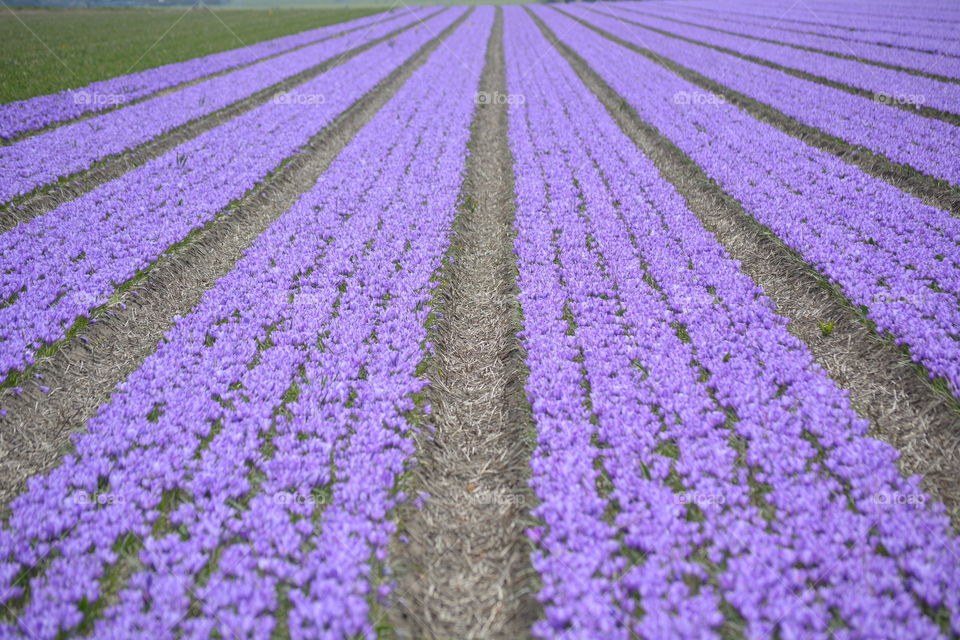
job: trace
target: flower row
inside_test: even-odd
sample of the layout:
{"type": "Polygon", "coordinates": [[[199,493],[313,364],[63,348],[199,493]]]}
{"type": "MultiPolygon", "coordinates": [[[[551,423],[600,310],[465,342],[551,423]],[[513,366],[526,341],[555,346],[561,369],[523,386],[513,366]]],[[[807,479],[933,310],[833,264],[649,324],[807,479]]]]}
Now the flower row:
{"type": "Polygon", "coordinates": [[[932,376],[943,377],[955,394],[960,391],[960,220],[944,211],[922,204],[919,200],[825,152],[817,150],[727,103],[693,103],[679,110],[672,97],[681,92],[697,92],[699,88],[637,53],[611,45],[610,41],[557,12],[543,10],[538,14],[644,119],[702,168],[706,175],[742,204],[743,208],[840,289],[854,305],[860,306],[881,334],[890,333],[900,345],[908,347],[914,361],[923,364],[932,376]]]}
{"type": "MultiPolygon", "coordinates": [[[[807,31],[844,38],[862,38],[868,42],[893,46],[910,46],[955,55],[960,52],[960,40],[955,35],[955,27],[944,19],[953,5],[928,3],[880,9],[876,4],[856,5],[846,1],[842,6],[832,2],[828,7],[822,3],[810,2],[801,7],[784,9],[780,4],[746,4],[737,0],[724,3],[709,3],[710,10],[720,9],[731,15],[753,17],[764,20],[766,24],[772,20],[783,26],[789,26],[807,31]]],[[[693,2],[690,6],[704,11],[708,7],[703,4],[693,2]]]]}
{"type": "MultiPolygon", "coordinates": [[[[678,16],[669,9],[657,7],[650,11],[644,6],[642,14],[678,19],[690,24],[735,35],[772,41],[790,47],[815,49],[821,52],[853,57],[865,63],[875,62],[953,78],[960,78],[960,60],[951,56],[934,53],[893,48],[881,45],[849,41],[839,41],[834,38],[806,33],[797,33],[774,24],[754,25],[734,17],[678,16]]],[[[918,36],[915,41],[923,41],[918,36]]]]}
{"type": "Polygon", "coordinates": [[[412,56],[431,39],[465,13],[464,8],[444,12],[413,29],[407,31],[298,86],[289,96],[327,95],[322,104],[305,105],[296,100],[270,101],[186,142],[142,166],[82,196],[0,235],[0,376],[29,365],[40,346],[61,340],[77,320],[110,299],[117,287],[148,267],[171,246],[180,242],[250,190],[326,126],[412,56]]]}
{"type": "MultiPolygon", "coordinates": [[[[384,14],[375,14],[345,23],[332,25],[266,41],[256,44],[95,82],[77,89],[72,89],[0,105],[0,139],[9,138],[119,105],[216,73],[247,64],[323,39],[334,37],[347,30],[360,29],[384,20],[384,14]]],[[[405,14],[405,10],[385,14],[388,20],[405,14]]]]}
{"type": "MultiPolygon", "coordinates": [[[[765,8],[752,4],[732,2],[722,9],[724,15],[741,23],[762,27],[776,25],[779,29],[832,38],[839,42],[845,41],[885,46],[900,49],[952,55],[960,54],[960,42],[949,34],[939,35],[929,29],[930,25],[915,26],[913,30],[905,29],[902,22],[894,26],[882,24],[869,28],[858,15],[852,23],[843,26],[844,18],[822,14],[820,20],[811,20],[809,13],[795,17],[789,17],[777,9],[765,8]]],[[[719,7],[717,3],[713,3],[708,7],[691,3],[677,4],[664,4],[673,8],[677,17],[693,16],[715,18],[719,7]]],[[[876,11],[873,17],[881,17],[876,11]]]]}
{"type": "MultiPolygon", "coordinates": [[[[434,11],[411,10],[397,19],[372,24],[339,37],[334,37],[211,79],[116,110],[53,129],[0,148],[0,170],[6,178],[0,186],[0,204],[64,177],[89,168],[96,162],[131,149],[179,126],[217,111],[346,52],[351,49],[384,36],[395,30],[424,19],[434,11]]],[[[326,100],[325,95],[314,101],[326,100]]]]}
{"type": "MultiPolygon", "coordinates": [[[[539,548],[533,562],[544,583],[539,595],[547,616],[533,630],[541,638],[864,638],[944,638],[960,630],[960,549],[941,505],[933,505],[914,480],[900,477],[893,448],[865,436],[867,426],[775,311],[772,304],[690,212],[677,192],[639,151],[522,10],[509,8],[506,21],[507,90],[527,98],[511,107],[509,135],[516,171],[519,284],[530,373],[527,390],[538,432],[531,481],[541,505],[533,512],[544,524],[531,532],[539,548]]],[[[563,26],[555,31],[578,43],[582,35],[563,26]]]]}
{"type": "Polygon", "coordinates": [[[903,111],[889,106],[897,97],[890,94],[889,101],[880,96],[873,99],[851,94],[819,83],[795,77],[781,71],[703,46],[668,37],[592,11],[572,10],[572,14],[626,41],[648,49],[654,53],[695,71],[726,87],[769,105],[804,124],[818,128],[851,144],[860,145],[895,162],[956,185],[960,185],[960,128],[950,124],[903,111]]]}
{"type": "Polygon", "coordinates": [[[461,186],[477,87],[494,10],[477,9],[382,109],[341,152],[315,186],[260,236],[231,273],[219,280],[189,315],[177,321],[153,354],[122,385],[75,442],[75,450],[54,471],[30,480],[28,490],[11,504],[12,516],[0,533],[0,602],[17,612],[2,628],[2,637],[132,637],[342,638],[373,634],[371,607],[390,592],[381,567],[394,526],[387,515],[404,496],[395,489],[413,451],[406,414],[424,383],[416,371],[427,350],[425,323],[435,275],[445,252],[461,186]]]}
{"type": "Polygon", "coordinates": [[[960,85],[941,81],[896,70],[868,64],[855,60],[838,58],[830,55],[762,41],[671,21],[616,6],[619,3],[612,3],[606,7],[620,18],[635,22],[702,43],[764,60],[791,69],[797,70],[875,94],[924,96],[924,105],[932,108],[960,115],[960,85]]]}

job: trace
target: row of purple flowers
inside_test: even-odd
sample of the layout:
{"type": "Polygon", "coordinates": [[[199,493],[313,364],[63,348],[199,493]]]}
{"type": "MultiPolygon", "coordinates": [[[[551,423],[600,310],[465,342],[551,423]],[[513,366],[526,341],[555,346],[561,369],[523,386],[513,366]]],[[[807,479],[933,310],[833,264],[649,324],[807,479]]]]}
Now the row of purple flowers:
{"type": "Polygon", "coordinates": [[[382,565],[394,527],[389,512],[404,496],[396,484],[409,465],[413,447],[406,413],[415,409],[412,397],[425,386],[416,369],[428,350],[425,327],[435,276],[447,247],[463,178],[474,100],[494,10],[477,9],[344,149],[314,187],[260,236],[231,273],[218,281],[189,315],[177,321],[154,353],[122,385],[75,442],[75,452],[53,471],[30,481],[28,491],[11,503],[12,516],[0,533],[0,602],[16,611],[17,618],[0,626],[1,637],[56,638],[92,633],[95,638],[154,637],[341,638],[375,634],[371,611],[390,593],[382,565]]]}
{"type": "Polygon", "coordinates": [[[78,319],[110,300],[120,285],[151,266],[160,255],[204,225],[253,188],[332,121],[415,54],[427,42],[463,14],[464,9],[452,9],[371,49],[295,88],[287,101],[270,101],[188,141],[123,176],[0,235],[0,376],[32,364],[37,349],[62,339],[78,319]],[[302,105],[297,96],[326,95],[321,104],[302,105]]]}
{"type": "MultiPolygon", "coordinates": [[[[960,631],[960,555],[948,518],[918,487],[918,480],[899,476],[895,449],[865,436],[867,426],[763,295],[689,210],[677,192],[629,140],[521,8],[507,13],[507,91],[526,97],[510,108],[510,139],[517,175],[517,249],[529,377],[527,390],[537,427],[532,484],[541,504],[534,512],[544,523],[531,533],[539,546],[533,562],[544,582],[539,596],[547,614],[533,629],[540,638],[850,638],[944,638],[960,631]]],[[[606,45],[614,59],[596,67],[603,75],[623,74],[651,104],[661,104],[658,94],[636,77],[652,72],[606,45]]],[[[584,45],[587,35],[555,22],[556,32],[596,63],[584,45]]],[[[533,9],[545,19],[555,11],[533,9]]]]}
{"type": "Polygon", "coordinates": [[[701,3],[669,3],[679,16],[717,17],[718,11],[743,23],[762,27],[773,25],[790,31],[834,38],[840,41],[860,42],[916,51],[954,55],[960,55],[960,39],[952,36],[951,27],[915,21],[919,16],[916,9],[931,10],[931,5],[912,5],[908,11],[914,18],[888,18],[885,12],[878,12],[875,4],[869,7],[871,15],[837,15],[832,11],[810,14],[811,7],[809,3],[802,7],[790,8],[785,13],[782,5],[766,6],[734,0],[724,5],[714,2],[705,5],[701,3]]]}
{"type": "Polygon", "coordinates": [[[917,50],[917,45],[922,45],[930,34],[916,36],[905,42],[911,48],[894,48],[890,46],[864,42],[841,40],[826,35],[822,36],[812,33],[798,33],[771,21],[758,23],[733,16],[714,15],[709,17],[697,14],[693,15],[675,12],[673,8],[634,4],[630,7],[642,10],[644,14],[670,18],[734,35],[773,41],[779,44],[796,47],[796,51],[805,48],[855,58],[865,63],[879,63],[952,78],[960,78],[960,59],[952,55],[917,50]]]}
{"type": "Polygon", "coordinates": [[[898,344],[908,347],[913,360],[925,366],[932,376],[942,377],[956,395],[960,388],[960,221],[949,213],[926,205],[886,182],[786,134],[729,103],[692,102],[680,108],[673,100],[678,93],[699,91],[698,87],[638,54],[612,44],[607,39],[553,10],[540,10],[539,14],[637,113],[701,167],[706,175],[742,204],[743,208],[840,289],[855,306],[860,306],[881,333],[890,333],[898,344]]]}
{"type": "Polygon", "coordinates": [[[960,114],[960,84],[942,81],[880,66],[870,65],[857,60],[845,59],[825,54],[758,40],[667,20],[648,13],[638,13],[637,9],[616,6],[620,3],[611,3],[608,7],[621,17],[702,43],[724,48],[741,54],[748,55],[791,69],[797,70],[875,94],[886,94],[900,96],[923,96],[923,105],[953,114],[960,114]]]}
{"type": "MultiPolygon", "coordinates": [[[[862,146],[895,162],[955,185],[960,185],[960,127],[896,108],[895,101],[909,97],[884,94],[869,98],[852,94],[820,83],[804,79],[710,48],[652,32],[623,21],[612,15],[608,17],[591,11],[571,10],[572,14],[628,42],[647,48],[655,54],[674,61],[707,77],[726,87],[769,105],[801,123],[817,128],[848,143],[862,146]]],[[[675,102],[710,101],[711,94],[703,92],[675,97],[675,102]]]]}
{"type": "MultiPolygon", "coordinates": [[[[116,110],[53,129],[0,148],[0,170],[6,179],[0,184],[0,204],[88,168],[96,162],[131,149],[186,123],[216,112],[323,62],[334,59],[348,50],[386,35],[395,30],[426,18],[437,11],[407,9],[398,18],[371,24],[342,36],[323,41],[220,76],[116,110]]],[[[306,107],[326,101],[326,96],[317,96],[311,101],[302,100],[306,107]]],[[[275,100],[291,100],[290,95],[280,94],[275,100]]]]}
{"type": "Polygon", "coordinates": [[[337,24],[266,41],[249,46],[209,55],[92,83],[86,86],[0,105],[0,139],[16,137],[28,132],[67,121],[151,95],[160,91],[216,73],[255,62],[260,59],[337,35],[345,31],[364,28],[386,19],[390,20],[406,13],[401,10],[386,14],[375,14],[343,24],[337,24]]]}

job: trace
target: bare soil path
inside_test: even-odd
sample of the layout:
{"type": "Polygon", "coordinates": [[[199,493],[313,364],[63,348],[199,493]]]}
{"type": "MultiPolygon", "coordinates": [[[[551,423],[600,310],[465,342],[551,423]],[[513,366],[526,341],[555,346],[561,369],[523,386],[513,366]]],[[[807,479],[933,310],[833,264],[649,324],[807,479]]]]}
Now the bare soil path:
{"type": "Polygon", "coordinates": [[[539,609],[534,599],[535,581],[529,558],[532,548],[524,532],[535,500],[527,485],[533,421],[522,388],[526,376],[517,333],[521,322],[516,297],[516,261],[513,252],[513,164],[507,142],[507,105],[497,104],[493,96],[505,94],[503,51],[503,12],[498,10],[480,88],[488,103],[477,105],[462,201],[434,309],[441,314],[431,337],[436,353],[427,372],[431,383],[427,398],[433,407],[428,421],[434,432],[425,431],[418,442],[418,465],[412,480],[413,489],[430,494],[420,510],[409,506],[402,515],[400,536],[409,541],[393,548],[392,563],[398,584],[390,622],[398,637],[451,639],[500,638],[515,640],[526,637],[539,609]]]}

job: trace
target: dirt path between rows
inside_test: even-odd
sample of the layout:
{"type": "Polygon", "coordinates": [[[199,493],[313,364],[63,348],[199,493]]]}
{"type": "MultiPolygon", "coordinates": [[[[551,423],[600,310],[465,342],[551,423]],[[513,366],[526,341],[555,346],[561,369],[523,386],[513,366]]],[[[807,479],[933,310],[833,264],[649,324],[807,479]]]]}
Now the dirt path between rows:
{"type": "MultiPolygon", "coordinates": [[[[776,109],[747,95],[731,89],[673,60],[626,41],[596,26],[581,20],[561,10],[560,12],[615,43],[634,51],[714,95],[721,95],[728,102],[743,110],[756,119],[771,125],[786,134],[800,140],[806,144],[838,157],[843,161],[920,199],[927,204],[960,216],[960,188],[940,179],[925,174],[909,166],[897,163],[860,145],[851,144],[815,127],[804,124],[776,109]]],[[[617,16],[590,9],[594,12],[609,18],[622,19],[617,16]]],[[[627,23],[637,25],[629,20],[621,19],[627,23]]]]}
{"type": "MultiPolygon", "coordinates": [[[[367,50],[421,23],[414,20],[411,24],[396,29],[381,37],[325,60],[312,67],[215,112],[190,121],[120,154],[98,161],[93,167],[64,177],[62,183],[39,187],[33,192],[15,200],[15,204],[4,206],[5,211],[0,216],[0,234],[21,223],[48,212],[65,202],[75,199],[110,181],[115,179],[160,156],[177,146],[206,132],[269,101],[278,94],[289,91],[315,77],[345,63],[367,50]]],[[[430,15],[435,17],[440,11],[430,15]]]]}
{"type": "Polygon", "coordinates": [[[898,463],[903,473],[924,475],[923,488],[945,504],[956,528],[960,523],[960,453],[960,417],[952,401],[936,393],[904,355],[867,328],[839,294],[824,287],[822,277],[769,231],[761,227],[737,202],[713,183],[693,161],[643,119],[573,51],[557,40],[554,34],[534,15],[544,33],[576,71],[581,80],[594,92],[630,139],[653,161],[663,176],[672,183],[707,229],[713,233],[734,259],[741,261],[741,270],[753,279],[777,305],[778,313],[790,320],[789,330],[808,345],[816,360],[839,386],[848,390],[856,411],[871,422],[870,435],[894,446],[902,455],[898,463]]]}
{"type": "MultiPolygon", "coordinates": [[[[516,336],[520,323],[516,284],[512,158],[507,143],[507,105],[487,104],[476,107],[463,198],[434,310],[442,314],[430,336],[436,350],[427,373],[431,383],[427,398],[433,407],[428,423],[435,431],[420,435],[412,489],[430,494],[420,510],[409,506],[402,512],[400,537],[409,541],[393,545],[391,563],[398,582],[390,623],[397,637],[450,639],[499,638],[514,640],[526,637],[539,609],[534,597],[535,580],[529,558],[532,548],[524,532],[535,497],[527,486],[532,438],[532,417],[522,389],[526,377],[522,351],[516,336]]],[[[498,10],[480,88],[489,95],[505,95],[502,10],[498,10]]]]}
{"type": "Polygon", "coordinates": [[[394,72],[310,141],[305,150],[285,165],[270,181],[246,196],[236,208],[215,219],[176,252],[163,256],[147,277],[55,353],[39,361],[31,371],[34,375],[18,397],[9,388],[0,392],[0,409],[7,411],[0,424],[0,518],[9,515],[8,502],[24,488],[28,477],[52,468],[72,447],[70,435],[83,429],[98,407],[108,400],[116,385],[127,377],[154,350],[175,316],[187,314],[218,279],[230,271],[252,241],[295,202],[301,193],[311,188],[336,155],[464,20],[468,12],[419,50],[410,62],[394,72]]]}

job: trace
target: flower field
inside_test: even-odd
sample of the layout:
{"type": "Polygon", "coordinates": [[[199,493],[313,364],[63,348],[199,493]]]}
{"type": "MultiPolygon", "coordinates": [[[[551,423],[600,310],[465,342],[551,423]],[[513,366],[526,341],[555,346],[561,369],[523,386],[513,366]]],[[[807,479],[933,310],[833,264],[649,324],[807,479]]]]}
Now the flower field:
{"type": "Polygon", "coordinates": [[[790,9],[768,0],[649,0],[566,5],[405,7],[0,107],[0,638],[204,638],[927,639],[960,637],[960,10],[944,0],[820,1],[790,9]]]}

